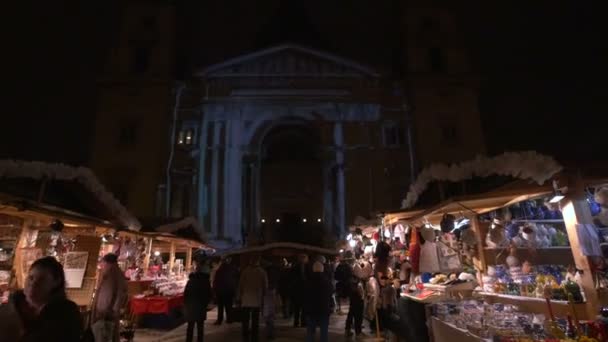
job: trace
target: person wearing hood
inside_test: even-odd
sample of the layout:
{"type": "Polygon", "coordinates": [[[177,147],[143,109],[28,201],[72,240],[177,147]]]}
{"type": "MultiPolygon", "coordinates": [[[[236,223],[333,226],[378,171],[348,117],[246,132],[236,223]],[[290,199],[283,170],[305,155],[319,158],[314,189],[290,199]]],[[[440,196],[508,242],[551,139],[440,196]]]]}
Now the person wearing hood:
{"type": "Polygon", "coordinates": [[[328,332],[329,318],[331,311],[331,306],[333,287],[329,278],[324,273],[324,267],[322,263],[318,261],[312,265],[312,273],[306,281],[304,288],[305,300],[303,304],[303,311],[307,320],[307,342],[313,342],[317,325],[320,329],[320,342],[328,342],[328,332]]]}
{"type": "Polygon", "coordinates": [[[110,342],[119,340],[119,322],[122,309],[124,309],[128,298],[127,281],[122,271],[118,265],[118,255],[111,253],[107,253],[102,259],[100,266],[100,275],[94,300],[91,321],[92,323],[91,328],[96,342],[110,342]]]}
{"type": "Polygon", "coordinates": [[[204,324],[207,314],[207,308],[211,298],[210,271],[207,261],[203,257],[199,257],[196,261],[196,265],[195,272],[191,273],[184,292],[184,316],[187,323],[187,333],[186,342],[192,342],[195,324],[197,328],[197,342],[203,342],[204,330],[204,324]]]}

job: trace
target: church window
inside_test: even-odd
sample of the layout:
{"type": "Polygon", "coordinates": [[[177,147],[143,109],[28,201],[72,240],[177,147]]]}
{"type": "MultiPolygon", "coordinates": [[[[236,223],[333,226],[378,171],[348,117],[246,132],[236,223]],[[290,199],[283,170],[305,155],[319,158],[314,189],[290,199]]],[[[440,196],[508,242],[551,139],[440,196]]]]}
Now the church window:
{"type": "Polygon", "coordinates": [[[383,145],[386,147],[398,147],[403,145],[404,139],[404,135],[400,127],[397,123],[393,122],[388,122],[383,125],[382,133],[383,141],[383,145]]]}
{"type": "Polygon", "coordinates": [[[134,47],[132,53],[132,57],[131,72],[135,74],[142,74],[146,72],[149,67],[151,47],[139,46],[138,47],[134,47]]]}
{"type": "Polygon", "coordinates": [[[193,144],[193,130],[190,129],[186,131],[185,138],[185,143],[186,145],[190,145],[193,144]]]}
{"type": "Polygon", "coordinates": [[[191,129],[186,129],[182,130],[178,133],[177,142],[178,145],[185,146],[190,146],[194,144],[195,142],[195,133],[194,129],[189,128],[191,129]]]}
{"type": "Polygon", "coordinates": [[[184,145],[185,141],[185,130],[184,132],[183,130],[179,132],[178,137],[178,145],[184,145]]]}
{"type": "Polygon", "coordinates": [[[428,54],[429,64],[431,71],[438,72],[443,71],[445,66],[444,63],[444,58],[443,53],[441,49],[437,47],[434,47],[429,49],[428,54]]]}

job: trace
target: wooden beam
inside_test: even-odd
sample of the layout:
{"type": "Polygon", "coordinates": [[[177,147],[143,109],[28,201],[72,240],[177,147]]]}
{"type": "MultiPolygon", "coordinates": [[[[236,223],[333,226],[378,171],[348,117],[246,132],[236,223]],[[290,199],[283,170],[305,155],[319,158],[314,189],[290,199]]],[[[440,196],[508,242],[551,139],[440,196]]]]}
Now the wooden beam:
{"type": "Polygon", "coordinates": [[[582,270],[582,289],[584,292],[586,300],[586,316],[589,318],[595,317],[599,311],[599,298],[598,293],[595,287],[594,277],[590,261],[588,257],[583,255],[581,251],[581,243],[577,231],[579,224],[590,224],[593,222],[591,213],[588,204],[584,198],[584,194],[580,190],[571,188],[573,190],[569,195],[562,203],[562,211],[575,263],[577,269],[582,270]]]}
{"type": "Polygon", "coordinates": [[[186,252],[185,269],[185,270],[187,273],[191,271],[192,263],[192,248],[188,248],[186,252]]]}
{"type": "Polygon", "coordinates": [[[143,264],[144,270],[144,274],[149,269],[151,258],[152,249],[153,239],[151,238],[146,238],[147,240],[147,244],[145,252],[144,265],[143,264]]]}
{"type": "Polygon", "coordinates": [[[479,260],[480,264],[475,266],[479,267],[478,272],[485,272],[487,267],[487,263],[484,251],[485,229],[482,228],[477,215],[470,218],[471,226],[475,233],[477,245],[477,253],[479,260]]]}
{"type": "Polygon", "coordinates": [[[175,242],[171,242],[170,248],[169,265],[169,273],[170,275],[173,270],[175,261],[175,256],[176,246],[175,242]]]}

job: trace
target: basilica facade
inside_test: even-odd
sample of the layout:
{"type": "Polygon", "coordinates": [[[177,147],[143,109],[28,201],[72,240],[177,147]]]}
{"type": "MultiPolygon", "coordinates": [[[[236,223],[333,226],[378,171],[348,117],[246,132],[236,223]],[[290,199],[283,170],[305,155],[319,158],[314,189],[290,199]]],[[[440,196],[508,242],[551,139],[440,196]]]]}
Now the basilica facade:
{"type": "Polygon", "coordinates": [[[415,6],[404,14],[405,36],[403,59],[408,61],[404,78],[397,80],[386,72],[328,51],[292,43],[282,43],[227,58],[219,63],[194,68],[179,81],[172,77],[172,52],[171,26],[175,17],[169,5],[138,4],[125,12],[127,19],[101,84],[92,167],[130,209],[139,216],[196,217],[205,235],[217,244],[238,245],[261,238],[265,241],[281,239],[280,231],[295,226],[322,230],[333,237],[343,236],[350,225],[362,219],[370,219],[383,210],[397,209],[418,168],[435,161],[458,161],[484,152],[476,95],[476,85],[462,47],[455,38],[448,13],[415,6]]]}

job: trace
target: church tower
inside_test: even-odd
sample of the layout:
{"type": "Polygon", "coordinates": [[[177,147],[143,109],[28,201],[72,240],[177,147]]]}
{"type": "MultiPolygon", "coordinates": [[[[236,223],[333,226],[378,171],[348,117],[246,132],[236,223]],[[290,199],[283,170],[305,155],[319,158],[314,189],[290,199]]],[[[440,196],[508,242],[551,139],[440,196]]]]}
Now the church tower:
{"type": "Polygon", "coordinates": [[[98,82],[98,101],[95,125],[95,134],[90,163],[92,169],[128,209],[140,217],[156,216],[160,211],[162,205],[160,184],[164,183],[164,172],[167,162],[169,147],[170,116],[173,99],[172,92],[174,76],[174,8],[166,1],[144,1],[131,0],[122,2],[122,12],[119,33],[108,57],[105,69],[98,82]]]}
{"type": "Polygon", "coordinates": [[[407,61],[406,80],[408,85],[410,102],[415,128],[418,163],[421,168],[433,162],[455,162],[470,159],[476,155],[485,153],[484,142],[478,106],[478,81],[471,67],[463,33],[459,28],[457,19],[447,2],[436,0],[408,0],[404,9],[405,41],[405,53],[407,61]]]}

